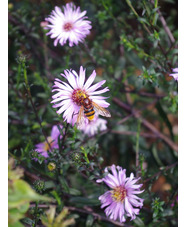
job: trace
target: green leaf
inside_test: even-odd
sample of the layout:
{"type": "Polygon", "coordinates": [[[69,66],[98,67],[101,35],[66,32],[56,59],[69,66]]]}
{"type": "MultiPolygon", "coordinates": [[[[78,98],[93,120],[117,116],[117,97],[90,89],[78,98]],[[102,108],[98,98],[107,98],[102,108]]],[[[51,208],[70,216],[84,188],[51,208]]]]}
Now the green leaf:
{"type": "Polygon", "coordinates": [[[73,188],[69,188],[69,192],[71,195],[75,195],[76,196],[81,195],[81,192],[78,190],[73,188]]]}
{"type": "Polygon", "coordinates": [[[17,223],[18,226],[19,222],[18,221],[25,216],[23,215],[25,214],[20,213],[20,211],[16,208],[11,208],[13,209],[9,209],[8,212],[8,216],[9,216],[8,220],[9,226],[11,224],[13,226],[17,223]]]}
{"type": "Polygon", "coordinates": [[[61,184],[65,191],[65,192],[69,193],[69,187],[66,180],[65,181],[64,177],[60,177],[59,179],[61,184]]]}
{"type": "Polygon", "coordinates": [[[7,225],[10,227],[24,227],[23,223],[22,225],[19,221],[17,222],[12,224],[10,223],[7,225]]]}
{"type": "Polygon", "coordinates": [[[61,204],[61,199],[57,192],[56,191],[52,191],[51,194],[53,195],[57,202],[60,207],[61,204]]]}
{"type": "Polygon", "coordinates": [[[32,225],[34,222],[35,221],[27,217],[26,217],[22,219],[22,222],[28,224],[29,226],[33,226],[32,225]]]}
{"type": "Polygon", "coordinates": [[[143,220],[138,217],[137,216],[134,220],[134,222],[137,226],[142,227],[146,226],[145,225],[143,221],[141,221],[143,220]]]}
{"type": "Polygon", "coordinates": [[[154,37],[156,40],[160,40],[159,35],[159,34],[155,29],[154,32],[154,37]]]}
{"type": "Polygon", "coordinates": [[[46,213],[48,220],[49,224],[52,224],[54,220],[55,216],[56,208],[55,206],[50,206],[50,209],[46,211],[46,213]]]}
{"type": "Polygon", "coordinates": [[[148,21],[144,18],[140,17],[138,17],[138,19],[140,23],[150,25],[148,21]]]}
{"type": "Polygon", "coordinates": [[[29,208],[29,203],[24,203],[26,204],[21,204],[23,205],[19,206],[18,210],[19,208],[20,213],[26,213],[26,212],[29,208]]]}
{"type": "Polygon", "coordinates": [[[33,201],[51,201],[51,198],[46,197],[38,194],[30,187],[30,185],[23,180],[19,179],[12,182],[11,183],[9,190],[8,200],[9,208],[15,208],[20,206],[28,202],[33,201]]]}
{"type": "Polygon", "coordinates": [[[66,217],[68,216],[68,210],[67,208],[63,208],[62,210],[56,218],[55,219],[56,213],[56,207],[54,206],[50,206],[49,210],[46,211],[46,216],[42,216],[41,219],[42,223],[47,227],[65,227],[70,225],[75,224],[75,222],[74,218],[70,218],[66,217]]]}
{"type": "Polygon", "coordinates": [[[68,212],[68,209],[67,208],[63,208],[63,209],[60,214],[56,217],[55,222],[55,224],[58,224],[63,221],[63,219],[67,216],[68,212]]]}
{"type": "Polygon", "coordinates": [[[14,169],[14,159],[12,158],[11,157],[8,161],[8,179],[11,180],[16,180],[22,177],[23,177],[23,171],[24,173],[23,169],[19,168],[21,167],[16,167],[16,169],[14,169]]]}
{"type": "Polygon", "coordinates": [[[88,215],[87,218],[86,223],[86,227],[91,227],[93,225],[94,219],[92,215],[88,215]]]}

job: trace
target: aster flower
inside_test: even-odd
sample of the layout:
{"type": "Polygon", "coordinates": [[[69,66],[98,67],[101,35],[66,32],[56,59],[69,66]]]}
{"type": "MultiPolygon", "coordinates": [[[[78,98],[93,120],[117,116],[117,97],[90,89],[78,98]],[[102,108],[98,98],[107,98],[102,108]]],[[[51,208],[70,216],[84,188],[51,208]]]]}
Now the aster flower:
{"type": "Polygon", "coordinates": [[[77,7],[72,3],[67,3],[66,6],[63,6],[63,11],[58,7],[56,6],[49,17],[45,19],[48,23],[51,23],[44,28],[49,29],[51,30],[46,34],[51,36],[50,37],[55,39],[54,42],[54,46],[57,46],[58,42],[62,45],[66,44],[67,40],[69,40],[69,46],[78,45],[78,42],[83,42],[85,37],[90,33],[90,29],[92,28],[91,23],[90,21],[86,20],[86,15],[85,17],[86,11],[81,12],[79,7],[75,8],[77,7]]]}
{"type": "Polygon", "coordinates": [[[86,134],[89,136],[92,136],[96,134],[100,131],[106,130],[107,128],[106,123],[107,125],[107,120],[97,117],[99,116],[94,116],[96,117],[91,121],[89,121],[86,117],[85,123],[82,127],[81,130],[86,134]]]}
{"type": "Polygon", "coordinates": [[[101,208],[105,208],[105,213],[107,217],[114,220],[119,219],[121,223],[126,221],[125,216],[131,217],[131,220],[135,219],[137,214],[139,214],[140,209],[136,207],[142,207],[143,205],[143,199],[140,198],[135,195],[143,192],[145,190],[139,191],[143,184],[136,184],[136,182],[141,178],[135,178],[133,173],[130,174],[130,177],[126,177],[126,169],[123,169],[119,166],[112,165],[110,168],[112,173],[109,173],[108,167],[107,169],[106,167],[104,172],[108,174],[103,178],[97,180],[98,183],[103,182],[108,185],[111,189],[99,197],[99,199],[101,202],[101,208]]]}
{"type": "MultiPolygon", "coordinates": [[[[46,141],[42,143],[37,144],[35,147],[36,147],[35,150],[36,151],[42,155],[43,156],[47,158],[48,156],[48,155],[47,151],[51,152],[51,149],[56,148],[54,149],[58,149],[59,148],[58,143],[58,138],[60,134],[60,132],[57,126],[55,125],[52,127],[51,136],[47,137],[48,143],[46,141]],[[49,146],[50,143],[50,148],[49,146]]],[[[61,128],[63,127],[61,126],[60,126],[61,128]]]]}
{"type": "Polygon", "coordinates": [[[178,68],[176,68],[172,69],[173,73],[171,74],[168,75],[171,76],[175,79],[174,80],[178,81],[178,68]]]}
{"type": "Polygon", "coordinates": [[[68,83],[64,82],[57,78],[55,79],[53,88],[52,92],[57,92],[56,94],[52,96],[53,100],[51,103],[56,103],[52,106],[55,108],[60,108],[56,111],[59,115],[63,113],[63,116],[64,120],[73,125],[76,123],[79,111],[81,106],[82,96],[88,97],[91,100],[97,104],[101,107],[105,108],[109,106],[110,104],[105,101],[106,97],[96,95],[109,91],[108,87],[107,87],[103,89],[96,90],[99,88],[107,81],[105,80],[101,81],[93,85],[92,84],[96,76],[96,74],[95,69],[85,83],[85,69],[83,69],[82,65],[80,68],[79,75],[73,70],[65,70],[63,75],[62,73],[61,76],[65,78],[68,82],[68,83]]]}

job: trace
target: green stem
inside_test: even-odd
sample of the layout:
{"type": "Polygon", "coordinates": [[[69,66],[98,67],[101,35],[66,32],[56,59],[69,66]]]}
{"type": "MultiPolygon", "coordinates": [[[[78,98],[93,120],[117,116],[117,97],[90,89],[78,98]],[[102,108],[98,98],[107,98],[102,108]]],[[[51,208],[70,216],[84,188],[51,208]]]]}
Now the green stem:
{"type": "MultiPolygon", "coordinates": [[[[130,0],[126,0],[126,1],[128,5],[131,9],[135,16],[139,19],[140,17],[132,5],[130,0]]],[[[141,22],[144,28],[148,33],[148,34],[152,34],[151,33],[147,26],[142,22],[141,22]]]]}
{"type": "Polygon", "coordinates": [[[62,149],[63,149],[66,138],[68,129],[69,127],[69,123],[67,123],[65,129],[65,130],[62,141],[61,145],[59,149],[60,154],[62,155],[62,149]]]}
{"type": "Polygon", "coordinates": [[[35,209],[34,213],[35,217],[34,225],[32,226],[37,227],[37,219],[38,205],[38,200],[35,204],[35,209]]]}
{"type": "MultiPolygon", "coordinates": [[[[139,139],[140,133],[141,121],[139,118],[137,127],[136,140],[136,171],[137,169],[138,171],[139,164],[139,139]]],[[[136,176],[138,175],[138,172],[137,170],[136,176]]]]}
{"type": "Polygon", "coordinates": [[[154,5],[156,9],[158,6],[158,0],[155,0],[154,5]]]}
{"type": "Polygon", "coordinates": [[[22,63],[23,72],[26,86],[27,92],[28,90],[30,94],[30,85],[29,87],[28,81],[27,72],[25,63],[22,63]]]}
{"type": "Polygon", "coordinates": [[[40,126],[42,132],[45,138],[45,140],[47,143],[51,151],[52,151],[52,149],[49,142],[48,141],[47,137],[44,131],[42,126],[42,122],[40,120],[36,109],[33,102],[32,97],[30,90],[30,87],[28,81],[26,66],[24,62],[22,64],[23,71],[25,82],[27,93],[31,103],[33,109],[38,122],[40,126]]]}
{"type": "MultiPolygon", "coordinates": [[[[127,4],[128,4],[132,11],[139,20],[140,17],[132,5],[130,0],[126,0],[127,4]]],[[[167,62],[168,60],[168,59],[166,55],[166,53],[164,49],[161,45],[159,41],[158,44],[158,45],[166,60],[167,62]]],[[[143,21],[140,21],[140,22],[143,26],[145,30],[146,30],[149,35],[151,35],[151,32],[150,31],[143,21]]],[[[152,27],[153,31],[156,30],[154,26],[150,23],[152,27]]],[[[171,72],[171,68],[172,68],[170,64],[168,63],[167,63],[170,70],[171,72]]]]}
{"type": "MultiPolygon", "coordinates": [[[[157,13],[155,12],[153,18],[153,20],[152,24],[155,25],[156,19],[156,17],[157,13]]],[[[158,0],[155,0],[154,3],[154,7],[157,8],[158,6],[158,0]]]]}
{"type": "Polygon", "coordinates": [[[145,8],[147,12],[148,16],[150,16],[150,10],[148,6],[147,8],[146,0],[142,0],[144,1],[142,2],[144,7],[145,7],[145,8]]]}
{"type": "Polygon", "coordinates": [[[89,56],[92,62],[96,65],[97,65],[96,59],[94,57],[91,53],[91,51],[88,46],[86,42],[82,43],[84,44],[85,50],[86,52],[89,56]]]}
{"type": "Polygon", "coordinates": [[[17,89],[20,81],[21,75],[21,64],[19,64],[18,67],[17,79],[17,83],[16,87],[17,89]]]}
{"type": "Polygon", "coordinates": [[[71,49],[69,50],[68,50],[65,63],[65,67],[67,70],[70,66],[70,58],[72,54],[72,49],[71,49]]]}
{"type": "Polygon", "coordinates": [[[46,34],[46,30],[45,29],[41,29],[43,30],[43,39],[44,43],[43,47],[43,51],[45,63],[45,71],[48,78],[50,75],[49,70],[50,72],[49,68],[48,59],[48,53],[47,38],[48,38],[46,34]]]}

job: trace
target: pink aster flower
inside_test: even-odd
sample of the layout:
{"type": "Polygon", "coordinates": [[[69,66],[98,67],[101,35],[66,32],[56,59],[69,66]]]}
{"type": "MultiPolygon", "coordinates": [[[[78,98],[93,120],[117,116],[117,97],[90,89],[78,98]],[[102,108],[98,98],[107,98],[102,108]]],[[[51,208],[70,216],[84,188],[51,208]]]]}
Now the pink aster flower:
{"type": "MultiPolygon", "coordinates": [[[[82,107],[82,97],[87,97],[92,101],[90,102],[94,102],[101,107],[105,108],[109,106],[110,104],[105,101],[106,97],[96,95],[109,91],[108,87],[107,87],[103,89],[96,90],[99,88],[107,81],[105,80],[101,81],[93,85],[92,84],[96,76],[96,74],[95,69],[85,83],[85,68],[84,70],[82,66],[80,68],[79,75],[73,70],[65,70],[63,75],[62,73],[61,76],[65,78],[68,82],[68,83],[64,82],[57,78],[55,79],[53,88],[52,92],[57,92],[56,94],[52,96],[53,100],[51,103],[56,103],[52,106],[55,108],[59,108],[57,112],[58,114],[62,114],[63,112],[63,116],[64,120],[73,125],[77,122],[77,118],[81,107],[82,107]]],[[[83,117],[84,121],[83,123],[87,123],[85,121],[86,118],[83,112],[84,118],[83,117]]],[[[106,116],[101,113],[98,113],[104,116],[106,116]]]]}
{"type": "MultiPolygon", "coordinates": [[[[51,146],[52,150],[53,148],[57,149],[59,148],[58,143],[58,138],[60,134],[60,132],[57,126],[56,125],[52,127],[51,136],[49,137],[47,137],[48,143],[46,141],[42,143],[37,144],[35,150],[36,151],[42,155],[43,156],[47,158],[48,156],[48,155],[47,151],[51,152],[51,149],[50,148],[51,146]],[[50,147],[49,148],[49,143],[50,145],[50,147]]],[[[63,127],[61,126],[60,126],[61,128],[63,127]]]]}
{"type": "Polygon", "coordinates": [[[118,166],[113,165],[110,167],[111,173],[109,172],[108,168],[105,168],[105,173],[108,173],[107,174],[104,178],[97,180],[98,183],[103,182],[108,185],[111,189],[99,197],[99,199],[101,202],[101,208],[105,208],[105,213],[107,217],[114,220],[119,219],[121,223],[126,221],[125,216],[131,217],[131,220],[135,219],[137,217],[135,216],[139,214],[140,209],[136,207],[138,207],[142,208],[144,199],[142,199],[135,195],[143,192],[144,190],[139,191],[142,186],[142,184],[136,184],[136,182],[141,178],[135,178],[133,173],[130,174],[130,177],[126,177],[126,169],[122,169],[122,168],[118,166]]]}
{"type": "Polygon", "coordinates": [[[51,23],[44,28],[49,29],[51,30],[46,34],[51,36],[50,37],[55,39],[54,42],[54,46],[57,46],[58,42],[62,45],[66,44],[67,40],[69,40],[69,46],[78,45],[78,42],[83,42],[85,37],[90,33],[91,26],[91,22],[85,19],[88,18],[85,16],[86,12],[86,11],[81,12],[79,7],[75,8],[77,7],[72,3],[67,3],[66,6],[63,6],[63,13],[60,8],[56,6],[49,17],[44,20],[49,21],[47,22],[51,23]]]}
{"type": "Polygon", "coordinates": [[[89,136],[92,136],[96,134],[100,131],[106,130],[107,128],[106,123],[107,125],[107,120],[97,117],[99,116],[94,116],[96,117],[91,121],[89,121],[86,117],[85,123],[82,127],[81,130],[86,134],[89,136]]]}
{"type": "Polygon", "coordinates": [[[174,80],[178,81],[178,68],[175,68],[171,70],[175,73],[169,74],[170,77],[171,75],[174,79],[174,80]]]}

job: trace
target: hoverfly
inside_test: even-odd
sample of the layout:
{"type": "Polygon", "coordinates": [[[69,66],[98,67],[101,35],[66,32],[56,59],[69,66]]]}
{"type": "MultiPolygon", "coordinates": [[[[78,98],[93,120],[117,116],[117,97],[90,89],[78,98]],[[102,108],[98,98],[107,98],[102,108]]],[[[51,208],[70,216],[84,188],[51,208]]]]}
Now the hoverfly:
{"type": "Polygon", "coordinates": [[[78,114],[77,121],[76,123],[78,128],[84,123],[85,117],[86,116],[89,121],[91,121],[93,120],[95,116],[95,112],[96,112],[100,115],[107,117],[111,117],[111,115],[109,111],[102,107],[97,104],[90,99],[89,98],[89,97],[83,94],[80,98],[81,98],[81,106],[78,114]]]}

